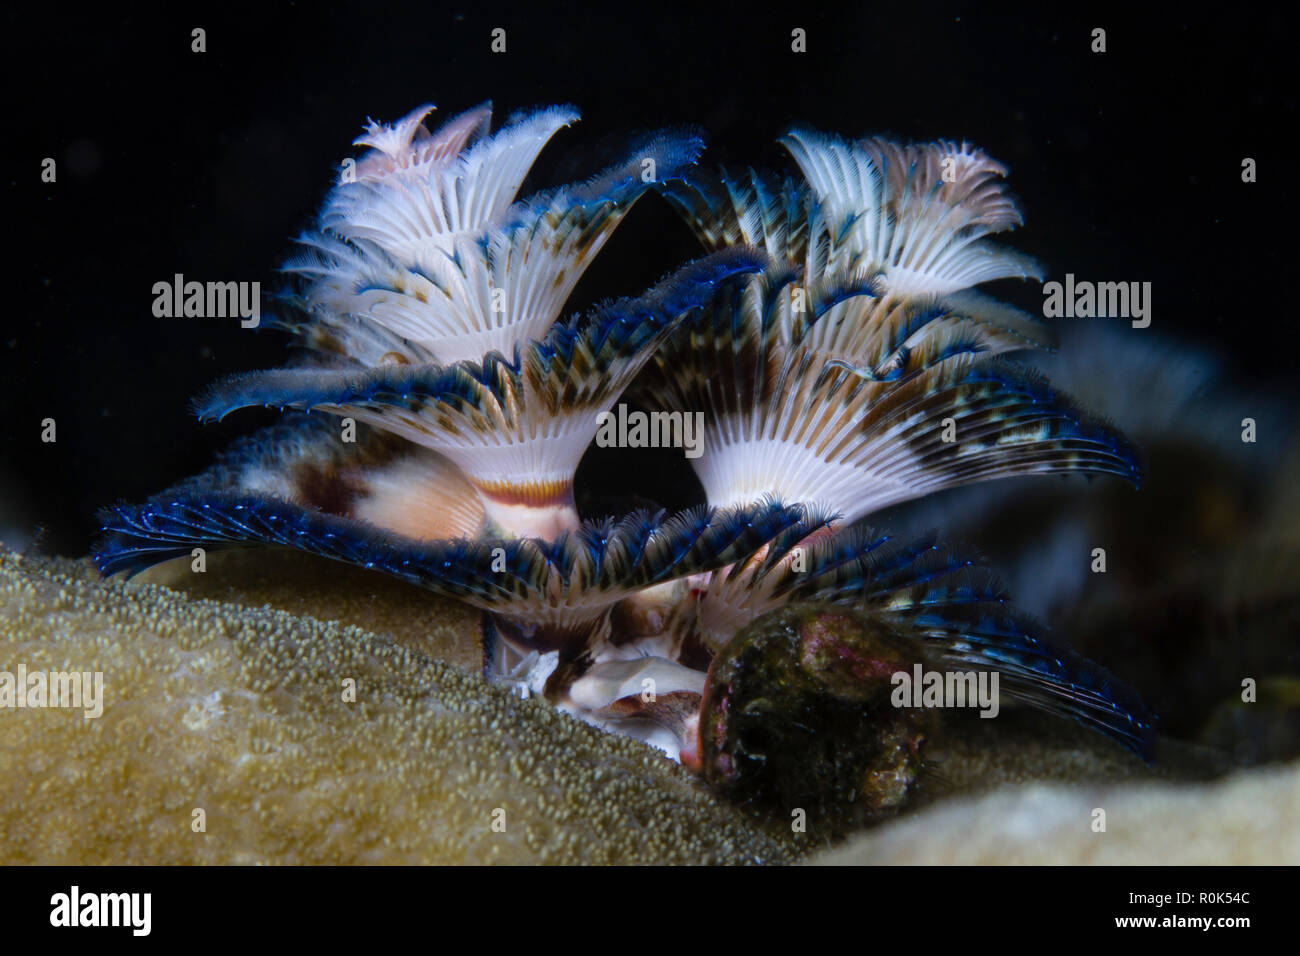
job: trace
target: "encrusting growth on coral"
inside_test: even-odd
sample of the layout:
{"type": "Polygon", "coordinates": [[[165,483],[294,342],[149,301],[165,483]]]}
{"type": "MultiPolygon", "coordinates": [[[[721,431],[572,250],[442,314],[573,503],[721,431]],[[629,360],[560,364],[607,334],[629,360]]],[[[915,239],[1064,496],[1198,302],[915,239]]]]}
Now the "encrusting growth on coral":
{"type": "Polygon", "coordinates": [[[538,151],[578,114],[569,108],[540,109],[489,135],[486,105],[429,131],[425,106],[393,125],[372,123],[357,143],[370,148],[328,196],[316,229],[301,238],[306,253],[286,267],[297,283],[282,299],[294,315],[278,320],[309,353],[304,366],[241,375],[213,387],[196,405],[205,420],[254,404],[294,410],[283,424],[238,446],[210,471],[140,505],[108,508],[97,558],[102,573],[133,572],[201,546],[280,544],[375,569],[483,609],[488,675],[544,696],[590,722],[636,735],[698,765],[701,721],[717,726],[709,664],[748,623],[795,601],[857,607],[905,631],[946,667],[998,671],[1006,696],[1070,717],[1143,751],[1152,725],[1137,696],[1096,666],[1048,640],[1039,624],[1013,610],[993,576],[931,538],[898,542],[859,523],[874,510],[938,490],[1011,475],[1084,473],[1138,480],[1127,442],[1004,354],[1053,345],[1044,323],[971,289],[992,279],[1039,277],[1035,263],[988,238],[1021,223],[998,163],[966,144],[899,145],[875,139],[852,142],[804,129],[783,137],[802,178],[707,176],[691,169],[703,145],[694,134],[662,133],[590,182],[514,198],[538,151]],[[573,475],[605,416],[625,393],[659,416],[702,415],[704,451],[692,461],[708,503],[675,516],[645,512],[585,523],[574,508],[573,475]],[[638,297],[617,300],[567,320],[559,316],[575,283],[635,201],[654,188],[682,212],[709,253],[638,297]],[[355,443],[342,443],[315,410],[362,424],[355,443]]]}

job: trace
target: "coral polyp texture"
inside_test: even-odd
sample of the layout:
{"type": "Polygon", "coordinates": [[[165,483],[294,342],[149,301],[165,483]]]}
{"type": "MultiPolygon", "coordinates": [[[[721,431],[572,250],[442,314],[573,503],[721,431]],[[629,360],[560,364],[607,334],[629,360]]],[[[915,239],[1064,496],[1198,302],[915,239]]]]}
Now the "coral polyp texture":
{"type": "MultiPolygon", "coordinates": [[[[424,106],[394,124],[371,123],[287,272],[275,319],[305,355],[294,367],[242,374],[216,384],[195,403],[205,421],[254,405],[285,410],[282,422],[235,445],[209,470],[142,504],[108,508],[95,556],[102,574],[132,573],[199,548],[283,545],[383,572],[482,610],[486,675],[602,727],[650,741],[721,788],[741,791],[787,756],[760,743],[793,715],[728,712],[742,701],[834,702],[835,721],[879,720],[914,758],[926,733],[854,702],[879,700],[880,675],[912,663],[998,675],[1003,698],[1074,719],[1145,754],[1153,721],[1134,693],[1016,611],[991,573],[931,535],[904,541],[862,523],[875,510],[942,489],[1014,475],[1076,473],[1139,480],[1128,443],[1006,353],[1053,347],[1053,331],[1040,320],[972,289],[993,279],[1041,277],[1036,263],[990,239],[1022,223],[999,164],[968,144],[852,141],[801,128],[782,137],[798,175],[706,173],[695,166],[704,145],[696,134],[669,131],[646,139],[620,163],[582,183],[515,198],[539,151],[578,114],[568,106],[538,109],[489,134],[490,106],[480,106],[430,130],[424,106]],[[689,458],[708,501],[678,514],[640,510],[594,522],[579,517],[573,485],[580,460],[620,402],[633,402],[665,443],[698,420],[702,444],[689,458]],[[654,189],[683,215],[706,253],[642,294],[561,317],[574,286],[635,202],[654,189]],[[805,603],[814,617],[775,636],[760,618],[805,603]]],[[[873,742],[874,772],[894,763],[873,742]]]]}

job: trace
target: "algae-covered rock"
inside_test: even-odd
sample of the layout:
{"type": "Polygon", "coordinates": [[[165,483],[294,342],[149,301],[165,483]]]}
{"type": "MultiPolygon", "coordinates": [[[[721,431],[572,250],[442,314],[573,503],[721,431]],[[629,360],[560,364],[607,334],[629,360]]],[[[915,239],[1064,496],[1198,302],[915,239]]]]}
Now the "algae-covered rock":
{"type": "Polygon", "coordinates": [[[993,721],[966,707],[929,709],[895,706],[895,674],[933,663],[924,644],[893,619],[880,614],[816,605],[793,605],[759,618],[739,633],[713,662],[700,720],[700,760],[707,780],[749,806],[788,816],[798,807],[829,836],[955,795],[979,793],[1005,784],[1060,783],[1094,784],[1149,779],[1204,779],[1231,769],[1231,762],[1213,749],[1159,740],[1156,760],[1149,765],[1119,743],[1073,721],[1006,701],[993,721]]]}
{"type": "Polygon", "coordinates": [[[922,766],[922,749],[934,730],[934,712],[891,705],[892,675],[925,658],[921,644],[883,615],[812,605],[794,605],[763,616],[738,633],[712,663],[703,701],[700,723],[700,758],[705,778],[725,792],[749,804],[779,808],[787,815],[799,810],[834,832],[893,813],[905,803],[922,766]]]}
{"type": "Polygon", "coordinates": [[[103,713],[95,719],[68,708],[0,708],[0,826],[3,863],[560,863],[787,862],[796,855],[787,829],[764,830],[649,747],[591,729],[538,700],[521,701],[413,647],[359,626],[193,598],[157,585],[99,583],[83,563],[39,561],[0,550],[0,670],[103,672],[103,713]]]}

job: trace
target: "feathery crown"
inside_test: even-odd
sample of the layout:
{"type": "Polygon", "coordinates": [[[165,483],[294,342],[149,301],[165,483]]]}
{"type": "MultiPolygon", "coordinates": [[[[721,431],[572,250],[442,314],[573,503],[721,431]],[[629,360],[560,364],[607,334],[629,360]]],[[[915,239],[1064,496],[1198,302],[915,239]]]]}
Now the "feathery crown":
{"type": "MultiPolygon", "coordinates": [[[[488,104],[428,130],[426,105],[394,124],[369,123],[350,179],[332,189],[299,257],[286,265],[296,317],[278,319],[310,356],[305,366],[239,375],[216,385],[196,403],[204,420],[253,404],[294,410],[281,424],[238,444],[207,472],[141,505],[108,508],[97,560],[106,576],[187,554],[193,545],[281,544],[382,571],[488,611],[489,660],[529,664],[552,657],[540,686],[561,705],[597,723],[636,711],[629,688],[647,672],[676,693],[701,696],[708,659],[758,616],[796,600],[851,605],[893,615],[954,664],[1001,671],[1012,696],[1080,720],[1140,750],[1151,726],[1138,698],[1091,663],[1050,642],[1036,623],[1013,611],[993,577],[928,537],[902,543],[856,523],[881,507],[947,487],[1011,475],[1080,472],[1138,479],[1132,454],[1121,436],[1088,416],[1005,353],[1054,344],[1044,323],[972,289],[994,279],[1040,277],[1034,262],[988,239],[1022,222],[996,162],[967,144],[900,145],[796,130],[782,138],[803,178],[692,174],[700,139],[668,132],[588,182],[515,198],[540,149],[578,114],[566,106],[533,111],[490,136],[488,104]],[[653,411],[704,415],[705,453],[693,461],[708,505],[674,516],[641,512],[602,522],[581,522],[573,502],[573,475],[602,418],[627,390],[653,411]],[[652,186],[682,213],[709,253],[641,296],[605,304],[582,318],[559,320],[573,286],[634,203],[652,186]],[[356,441],[344,444],[314,409],[361,422],[356,441]]],[[[690,722],[674,729],[687,750],[690,722]]]]}

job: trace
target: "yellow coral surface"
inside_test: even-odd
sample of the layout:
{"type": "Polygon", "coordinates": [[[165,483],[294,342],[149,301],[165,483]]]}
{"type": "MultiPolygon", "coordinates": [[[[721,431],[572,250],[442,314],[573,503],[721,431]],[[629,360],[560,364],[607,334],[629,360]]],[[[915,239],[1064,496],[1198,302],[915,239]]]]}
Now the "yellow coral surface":
{"type": "Polygon", "coordinates": [[[0,550],[0,670],[103,671],[104,713],[96,720],[72,709],[0,709],[0,863],[562,863],[787,862],[795,856],[790,836],[762,830],[648,746],[593,730],[538,700],[521,700],[392,637],[341,622],[198,599],[158,585],[95,582],[86,564],[28,559],[0,550]],[[355,701],[345,700],[349,680],[355,682],[355,701]]]}

